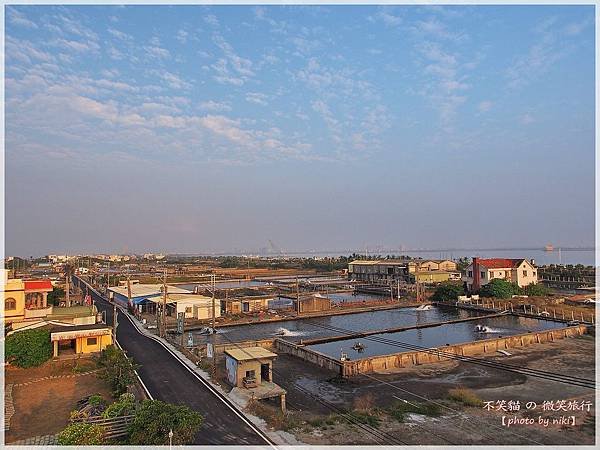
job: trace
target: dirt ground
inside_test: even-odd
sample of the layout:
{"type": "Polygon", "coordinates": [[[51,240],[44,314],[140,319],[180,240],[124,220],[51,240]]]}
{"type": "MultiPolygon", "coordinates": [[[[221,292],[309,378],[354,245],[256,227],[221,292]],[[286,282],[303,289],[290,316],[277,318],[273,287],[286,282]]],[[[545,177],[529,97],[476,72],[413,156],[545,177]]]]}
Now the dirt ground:
{"type": "MultiPolygon", "coordinates": [[[[404,369],[396,373],[372,374],[376,379],[363,376],[348,380],[340,380],[331,372],[287,355],[280,355],[274,363],[274,381],[287,390],[288,418],[281,426],[291,432],[303,443],[318,445],[376,444],[372,435],[340,418],[339,412],[363,410],[377,419],[376,432],[412,445],[482,444],[487,445],[530,445],[534,444],[593,445],[595,429],[594,390],[545,380],[469,363],[453,361],[404,369]],[[466,388],[482,401],[519,401],[522,409],[517,412],[488,411],[482,406],[467,406],[449,398],[449,391],[455,388],[466,388]],[[404,400],[415,405],[431,405],[430,399],[439,406],[441,415],[435,417],[418,414],[407,414],[403,421],[397,421],[389,411],[404,400]],[[589,400],[592,404],[590,411],[542,412],[541,406],[544,401],[573,400],[589,400]],[[551,419],[548,428],[538,424],[521,424],[508,427],[503,425],[501,416],[538,419],[540,415],[551,419]],[[575,425],[552,425],[552,418],[575,415],[575,425]],[[539,406],[527,412],[524,405],[528,402],[534,402],[539,406]],[[297,387],[307,389],[313,396],[302,392],[297,387]],[[323,399],[326,405],[314,399],[323,399]]],[[[583,336],[519,349],[511,349],[512,356],[485,356],[490,360],[589,379],[595,379],[595,345],[593,336],[583,336]]]]}
{"type": "Polygon", "coordinates": [[[102,394],[107,400],[111,399],[111,392],[107,385],[94,374],[82,374],[96,368],[95,362],[87,359],[80,359],[75,369],[74,361],[50,361],[39,367],[26,369],[10,367],[5,370],[5,384],[14,384],[12,394],[15,411],[10,423],[10,430],[6,432],[5,439],[7,443],[35,436],[55,434],[61,431],[67,425],[71,411],[75,409],[77,401],[84,397],[97,393],[102,394]],[[59,378],[40,380],[49,376],[64,376],[59,378]],[[18,384],[32,382],[26,386],[18,384]]]}

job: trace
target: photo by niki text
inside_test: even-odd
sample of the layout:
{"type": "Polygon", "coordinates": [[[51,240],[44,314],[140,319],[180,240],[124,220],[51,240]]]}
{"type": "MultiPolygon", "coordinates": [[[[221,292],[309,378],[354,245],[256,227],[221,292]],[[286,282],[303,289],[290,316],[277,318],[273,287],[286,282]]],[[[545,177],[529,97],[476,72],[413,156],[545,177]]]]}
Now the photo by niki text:
{"type": "Polygon", "coordinates": [[[523,402],[516,400],[508,400],[487,401],[483,403],[483,408],[488,411],[494,411],[502,413],[514,413],[511,415],[501,415],[501,424],[506,427],[521,426],[529,426],[536,425],[546,427],[554,426],[558,427],[575,426],[583,421],[577,418],[593,412],[593,403],[588,400],[582,400],[572,399],[570,400],[550,400],[544,401],[540,404],[533,401],[523,402]],[[520,416],[516,413],[523,413],[520,416]]]}

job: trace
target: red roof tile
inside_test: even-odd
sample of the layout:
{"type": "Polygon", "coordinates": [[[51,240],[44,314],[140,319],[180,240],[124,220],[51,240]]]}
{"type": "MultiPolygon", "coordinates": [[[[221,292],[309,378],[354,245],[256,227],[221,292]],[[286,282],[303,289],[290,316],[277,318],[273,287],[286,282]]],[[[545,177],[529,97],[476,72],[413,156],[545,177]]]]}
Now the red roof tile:
{"type": "Polygon", "coordinates": [[[479,263],[489,269],[493,269],[512,268],[517,267],[524,259],[516,259],[494,258],[490,259],[479,259],[479,263]]]}
{"type": "Polygon", "coordinates": [[[42,290],[52,290],[53,288],[52,284],[50,280],[28,280],[24,281],[25,291],[42,290]]]}

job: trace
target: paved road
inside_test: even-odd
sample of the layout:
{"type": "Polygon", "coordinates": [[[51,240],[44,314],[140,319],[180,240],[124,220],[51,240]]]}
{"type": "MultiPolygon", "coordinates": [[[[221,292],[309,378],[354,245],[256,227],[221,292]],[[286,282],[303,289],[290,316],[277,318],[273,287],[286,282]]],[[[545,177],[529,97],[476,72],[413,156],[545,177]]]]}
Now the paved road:
{"type": "MultiPolygon", "coordinates": [[[[122,312],[118,317],[117,339],[120,344],[140,367],[138,373],[152,396],[156,399],[177,404],[184,404],[197,411],[204,417],[204,422],[195,440],[194,445],[265,445],[269,444],[260,434],[232,411],[220,398],[201,382],[158,342],[139,333],[122,312]]],[[[102,297],[92,292],[95,303],[100,311],[106,311],[106,323],[113,324],[113,306],[102,297]]]]}

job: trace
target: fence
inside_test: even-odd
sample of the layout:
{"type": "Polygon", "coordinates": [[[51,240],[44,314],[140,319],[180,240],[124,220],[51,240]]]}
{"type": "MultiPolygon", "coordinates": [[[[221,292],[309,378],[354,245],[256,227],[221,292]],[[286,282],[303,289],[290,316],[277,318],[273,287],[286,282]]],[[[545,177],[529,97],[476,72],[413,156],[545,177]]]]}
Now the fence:
{"type": "Polygon", "coordinates": [[[105,418],[101,416],[92,416],[85,418],[72,419],[72,423],[86,423],[98,425],[103,428],[105,439],[113,439],[126,436],[128,435],[128,427],[132,422],[135,416],[133,415],[129,415],[125,416],[121,416],[113,418],[105,418]]]}

